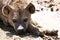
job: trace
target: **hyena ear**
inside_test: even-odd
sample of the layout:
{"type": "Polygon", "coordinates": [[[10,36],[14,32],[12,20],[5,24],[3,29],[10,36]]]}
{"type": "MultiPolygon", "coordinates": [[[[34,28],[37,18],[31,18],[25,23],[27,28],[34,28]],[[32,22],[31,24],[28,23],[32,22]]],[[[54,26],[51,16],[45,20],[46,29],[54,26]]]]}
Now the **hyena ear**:
{"type": "Polygon", "coordinates": [[[12,10],[12,8],[8,5],[4,5],[6,6],[3,6],[2,10],[2,14],[7,17],[8,15],[12,10]]]}
{"type": "Polygon", "coordinates": [[[26,8],[31,14],[35,12],[35,7],[31,2],[26,8]]]}

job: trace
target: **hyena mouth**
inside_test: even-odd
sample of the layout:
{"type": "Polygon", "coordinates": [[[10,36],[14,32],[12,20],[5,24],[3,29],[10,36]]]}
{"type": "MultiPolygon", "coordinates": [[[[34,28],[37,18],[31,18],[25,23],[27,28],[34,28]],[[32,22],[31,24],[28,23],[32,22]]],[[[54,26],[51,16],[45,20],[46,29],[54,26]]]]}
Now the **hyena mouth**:
{"type": "Polygon", "coordinates": [[[17,33],[19,35],[21,35],[25,34],[25,31],[23,30],[18,30],[17,33]]]}
{"type": "Polygon", "coordinates": [[[17,35],[22,35],[26,33],[26,29],[21,25],[20,24],[16,30],[17,35]]]}

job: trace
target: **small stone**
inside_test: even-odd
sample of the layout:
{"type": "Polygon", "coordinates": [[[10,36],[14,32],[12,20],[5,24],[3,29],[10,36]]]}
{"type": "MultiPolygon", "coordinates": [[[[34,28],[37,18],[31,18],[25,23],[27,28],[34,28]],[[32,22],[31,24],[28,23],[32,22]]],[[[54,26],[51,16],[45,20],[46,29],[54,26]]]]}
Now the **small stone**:
{"type": "Polygon", "coordinates": [[[53,8],[51,8],[52,13],[53,12],[53,8]]]}
{"type": "Polygon", "coordinates": [[[59,11],[59,9],[56,9],[56,11],[59,11]]]}
{"type": "Polygon", "coordinates": [[[47,7],[51,7],[55,5],[54,4],[51,4],[47,7]]]}

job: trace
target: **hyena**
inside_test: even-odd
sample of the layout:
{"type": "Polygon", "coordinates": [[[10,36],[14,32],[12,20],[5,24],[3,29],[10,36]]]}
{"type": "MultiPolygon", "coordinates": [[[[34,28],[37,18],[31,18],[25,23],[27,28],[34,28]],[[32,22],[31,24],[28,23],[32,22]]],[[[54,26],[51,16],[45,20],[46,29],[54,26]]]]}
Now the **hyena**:
{"type": "MultiPolygon", "coordinates": [[[[21,2],[19,3],[19,1],[18,2],[13,2],[13,3],[7,3],[3,5],[3,3],[0,2],[1,4],[0,5],[2,4],[2,6],[0,6],[1,9],[0,9],[0,13],[1,15],[0,16],[1,16],[1,19],[2,19],[3,23],[7,26],[7,25],[11,25],[14,29],[16,31],[16,33],[18,33],[18,34],[24,34],[26,31],[30,33],[36,34],[35,35],[41,35],[43,33],[39,32],[39,30],[35,28],[31,25],[31,14],[33,14],[35,12],[35,8],[34,5],[32,3],[30,3],[27,6],[25,6],[25,3],[23,4],[23,2],[22,3],[21,2]],[[40,34],[41,33],[41,34],[40,34]]],[[[1,1],[1,0],[0,0],[1,1]]],[[[3,1],[4,1],[4,0],[3,1]]],[[[26,3],[27,4],[27,3],[26,3]]]]}

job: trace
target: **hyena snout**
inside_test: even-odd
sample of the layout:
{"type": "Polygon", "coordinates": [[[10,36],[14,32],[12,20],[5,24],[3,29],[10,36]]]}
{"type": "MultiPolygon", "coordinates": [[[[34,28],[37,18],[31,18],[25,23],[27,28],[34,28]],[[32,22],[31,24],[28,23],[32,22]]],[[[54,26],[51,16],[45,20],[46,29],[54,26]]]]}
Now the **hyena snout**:
{"type": "Polygon", "coordinates": [[[18,33],[22,33],[26,32],[26,31],[28,27],[28,18],[26,18],[28,17],[24,18],[22,22],[18,23],[20,22],[16,23],[20,25],[15,26],[17,27],[16,30],[18,33]]]}
{"type": "Polygon", "coordinates": [[[19,25],[16,30],[17,34],[24,34],[26,32],[27,28],[24,24],[24,26],[20,25],[19,25]]]}
{"type": "MultiPolygon", "coordinates": [[[[16,23],[14,28],[17,33],[20,34],[24,34],[26,31],[28,27],[28,18],[26,17],[22,20],[20,20],[16,23]]],[[[15,20],[14,21],[15,23],[15,20]]]]}
{"type": "Polygon", "coordinates": [[[23,27],[20,25],[17,29],[16,31],[19,35],[20,34],[24,33],[24,27],[23,27]]]}

